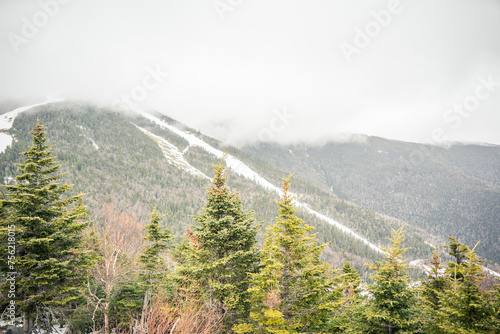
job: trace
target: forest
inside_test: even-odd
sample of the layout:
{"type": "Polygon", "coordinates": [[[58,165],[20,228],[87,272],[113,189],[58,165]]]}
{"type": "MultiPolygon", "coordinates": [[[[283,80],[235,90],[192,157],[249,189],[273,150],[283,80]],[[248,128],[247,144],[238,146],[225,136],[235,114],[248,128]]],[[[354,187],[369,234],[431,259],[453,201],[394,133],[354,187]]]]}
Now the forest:
{"type": "Polygon", "coordinates": [[[175,221],[153,209],[146,224],[142,222],[137,213],[117,206],[112,200],[100,202],[100,208],[90,218],[85,205],[86,195],[71,193],[71,186],[61,182],[61,166],[51,150],[43,125],[38,122],[31,132],[32,144],[17,165],[15,181],[4,186],[0,201],[1,308],[3,321],[10,327],[20,326],[25,333],[269,333],[500,333],[500,286],[499,281],[484,274],[474,245],[464,245],[451,236],[446,245],[435,250],[422,280],[411,279],[404,254],[408,249],[405,244],[405,226],[393,229],[389,245],[383,249],[385,255],[379,261],[365,264],[371,275],[365,280],[347,260],[338,270],[322,259],[322,253],[329,245],[318,242],[319,234],[297,214],[291,189],[293,176],[283,177],[281,197],[275,207],[276,221],[267,227],[261,243],[257,237],[261,225],[252,211],[247,210],[239,194],[232,191],[227,184],[228,173],[223,159],[212,166],[212,180],[206,189],[205,201],[180,240],[174,238],[175,221]],[[445,264],[441,257],[451,260],[445,264]]]}

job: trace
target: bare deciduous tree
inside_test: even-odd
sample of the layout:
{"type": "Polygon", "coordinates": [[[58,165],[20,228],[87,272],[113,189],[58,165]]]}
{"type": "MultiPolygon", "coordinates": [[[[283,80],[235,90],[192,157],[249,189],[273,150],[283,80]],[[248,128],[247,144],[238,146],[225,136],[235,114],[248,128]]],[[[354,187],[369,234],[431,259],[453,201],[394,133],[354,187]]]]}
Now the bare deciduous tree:
{"type": "Polygon", "coordinates": [[[143,226],[134,215],[118,211],[113,203],[105,203],[95,217],[93,229],[97,238],[95,247],[100,257],[99,262],[92,268],[90,277],[92,281],[88,282],[89,303],[93,308],[93,314],[94,332],[95,330],[95,315],[98,310],[102,310],[104,314],[104,334],[110,334],[109,312],[111,299],[120,292],[120,286],[132,279],[133,273],[137,271],[136,260],[137,254],[141,251],[143,240],[143,226]]]}

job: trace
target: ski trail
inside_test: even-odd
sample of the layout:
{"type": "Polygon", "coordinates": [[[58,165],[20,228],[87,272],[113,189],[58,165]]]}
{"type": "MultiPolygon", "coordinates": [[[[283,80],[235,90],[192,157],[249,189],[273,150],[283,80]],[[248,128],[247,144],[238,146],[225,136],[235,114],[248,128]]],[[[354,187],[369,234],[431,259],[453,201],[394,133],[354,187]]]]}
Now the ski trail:
{"type": "Polygon", "coordinates": [[[211,179],[199,170],[194,167],[187,162],[184,158],[181,152],[178,148],[163,138],[155,135],[152,133],[136,125],[135,125],[138,129],[144,133],[156,142],[160,147],[165,157],[170,164],[172,164],[178,168],[196,176],[211,180],[211,179]]]}
{"type": "MultiPolygon", "coordinates": [[[[220,159],[225,153],[213,147],[197,137],[191,134],[178,129],[159,119],[147,113],[141,111],[137,111],[142,116],[163,128],[171,131],[188,141],[189,145],[199,147],[220,159]]],[[[228,154],[225,161],[226,161],[227,166],[237,174],[250,180],[267,190],[272,191],[278,194],[281,194],[281,189],[275,186],[263,178],[249,167],[238,159],[228,154]]],[[[372,243],[367,239],[358,234],[351,229],[332,219],[312,209],[307,204],[296,201],[296,206],[305,210],[305,211],[314,215],[320,219],[334,226],[343,232],[364,243],[371,249],[380,254],[386,254],[379,247],[372,243]]]]}

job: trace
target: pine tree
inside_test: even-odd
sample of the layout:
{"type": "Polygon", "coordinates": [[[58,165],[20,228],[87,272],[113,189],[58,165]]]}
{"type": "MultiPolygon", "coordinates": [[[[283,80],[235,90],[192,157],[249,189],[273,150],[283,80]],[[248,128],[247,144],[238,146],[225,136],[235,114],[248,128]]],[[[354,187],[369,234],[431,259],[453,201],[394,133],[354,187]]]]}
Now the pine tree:
{"type": "Polygon", "coordinates": [[[223,158],[220,163],[213,166],[215,175],[211,184],[207,189],[208,200],[204,208],[199,215],[193,218],[200,224],[195,226],[193,232],[188,231],[185,239],[176,256],[179,262],[178,270],[180,283],[185,286],[197,286],[200,291],[204,291],[210,304],[218,309],[220,313],[225,313],[226,321],[230,324],[236,323],[239,319],[246,316],[249,308],[248,299],[249,273],[257,272],[258,256],[258,251],[256,247],[256,235],[259,227],[254,224],[253,212],[246,211],[242,209],[241,199],[236,193],[232,193],[226,185],[227,178],[223,158]]]}
{"type": "Polygon", "coordinates": [[[82,234],[89,222],[82,221],[86,218],[86,209],[83,205],[81,195],[64,199],[60,197],[71,188],[65,184],[60,185],[56,182],[64,175],[56,174],[60,167],[46,144],[45,130],[38,120],[32,132],[33,143],[29,150],[22,153],[25,162],[18,165],[20,174],[15,178],[17,184],[5,186],[8,198],[3,202],[8,211],[7,223],[15,226],[16,249],[15,270],[18,274],[16,281],[16,305],[24,316],[24,330],[29,333],[34,327],[50,329],[53,320],[51,316],[53,309],[63,307],[78,297],[85,278],[85,270],[91,266],[91,258],[86,252],[81,250],[82,234]],[[46,322],[41,321],[42,316],[47,318],[46,322]]]}
{"type": "Polygon", "coordinates": [[[294,333],[298,331],[318,331],[325,327],[329,316],[341,294],[340,290],[336,288],[327,264],[320,261],[320,254],[326,245],[318,245],[315,234],[308,234],[313,228],[305,224],[295,214],[296,210],[293,205],[294,197],[289,191],[291,183],[290,178],[284,179],[282,200],[278,202],[279,212],[276,224],[268,228],[261,255],[261,272],[252,275],[252,282],[249,290],[253,307],[251,314],[252,322],[237,326],[233,329],[238,333],[294,333]]]}
{"type": "Polygon", "coordinates": [[[383,262],[379,262],[379,267],[373,264],[369,267],[375,271],[375,275],[372,278],[375,284],[370,285],[369,289],[374,298],[370,300],[369,306],[365,310],[365,316],[369,326],[373,332],[382,333],[415,333],[419,332],[421,311],[417,297],[417,293],[416,289],[410,287],[409,275],[405,272],[408,267],[406,263],[402,258],[402,254],[408,250],[400,246],[404,240],[403,236],[405,231],[403,226],[397,230],[393,230],[392,244],[390,248],[382,248],[386,253],[386,260],[383,262]]]}

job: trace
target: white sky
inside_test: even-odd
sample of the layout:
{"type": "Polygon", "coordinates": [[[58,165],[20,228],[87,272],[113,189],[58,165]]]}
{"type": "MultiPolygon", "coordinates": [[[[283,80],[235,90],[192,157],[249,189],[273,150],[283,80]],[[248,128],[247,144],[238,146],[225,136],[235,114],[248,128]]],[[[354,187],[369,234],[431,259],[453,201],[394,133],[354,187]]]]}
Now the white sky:
{"type": "MultiPolygon", "coordinates": [[[[397,6],[394,1],[360,0],[106,0],[47,0],[0,0],[0,99],[38,95],[68,98],[83,98],[108,105],[141,85],[151,69],[159,68],[170,75],[155,88],[150,90],[141,105],[151,107],[217,138],[238,144],[271,137],[280,142],[318,142],[326,139],[345,138],[338,133],[360,133],[417,142],[448,140],[500,143],[500,0],[401,0],[397,6]],[[340,45],[355,46],[356,31],[376,28],[368,46],[359,48],[347,61],[340,45]],[[384,28],[376,23],[373,12],[385,13],[392,5],[396,8],[384,28]],[[276,108],[293,115],[285,122],[274,119],[276,108]],[[467,102],[471,110],[460,113],[448,108],[467,102]],[[494,82],[493,87],[485,87],[481,80],[494,82]],[[38,23],[35,33],[26,27],[38,23]]],[[[151,79],[147,79],[150,86],[156,85],[151,79]]]]}

